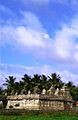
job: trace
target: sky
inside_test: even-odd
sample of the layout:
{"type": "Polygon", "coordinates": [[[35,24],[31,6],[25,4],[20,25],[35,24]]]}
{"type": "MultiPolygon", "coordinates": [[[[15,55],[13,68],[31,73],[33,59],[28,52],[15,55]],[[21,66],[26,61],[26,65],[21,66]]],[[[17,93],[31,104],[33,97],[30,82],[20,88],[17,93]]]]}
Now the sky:
{"type": "Polygon", "coordinates": [[[52,73],[56,73],[60,75],[61,79],[65,82],[71,81],[76,85],[78,85],[78,0],[0,0],[0,85],[2,85],[5,81],[5,77],[6,77],[10,75],[16,76],[19,81],[25,73],[31,75],[38,73],[39,74],[44,74],[49,75],[52,73]]]}

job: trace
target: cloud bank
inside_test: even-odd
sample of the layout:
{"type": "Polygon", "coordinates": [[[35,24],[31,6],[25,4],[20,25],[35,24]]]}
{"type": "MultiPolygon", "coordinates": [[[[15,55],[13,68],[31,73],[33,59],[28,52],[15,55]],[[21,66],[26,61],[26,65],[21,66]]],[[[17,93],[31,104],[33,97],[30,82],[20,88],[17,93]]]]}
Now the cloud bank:
{"type": "Polygon", "coordinates": [[[36,51],[40,54],[39,55],[45,56],[43,57],[47,56],[53,59],[66,60],[67,62],[67,60],[77,64],[78,66],[78,41],[77,43],[78,35],[78,19],[77,17],[73,18],[70,22],[70,24],[63,24],[61,27],[61,29],[57,29],[54,33],[55,34],[53,38],[50,37],[47,31],[43,26],[39,20],[39,18],[34,14],[30,12],[23,12],[22,16],[24,17],[20,20],[19,21],[18,25],[15,21],[11,23],[10,22],[5,24],[0,28],[1,30],[1,35],[0,42],[1,40],[1,45],[4,44],[10,44],[15,47],[17,48],[17,46],[21,46],[22,50],[24,49],[26,51],[34,53],[34,51],[36,51]],[[72,57],[73,55],[73,59],[72,57]]]}
{"type": "MultiPolygon", "coordinates": [[[[6,21],[2,19],[1,21],[2,25],[0,27],[0,35],[1,33],[0,42],[0,47],[6,46],[10,46],[9,45],[14,48],[17,53],[17,49],[18,49],[20,54],[20,51],[25,53],[25,54],[29,53],[38,58],[39,59],[49,60],[53,62],[57,62],[60,66],[58,69],[55,65],[55,68],[50,65],[46,65],[29,67],[25,67],[8,65],[1,65],[1,74],[2,78],[4,76],[12,75],[12,74],[18,77],[18,76],[22,76],[23,74],[27,72],[28,74],[30,73],[32,74],[37,72],[40,73],[48,74],[54,72],[55,72],[59,73],[64,81],[69,81],[69,79],[76,84],[78,84],[78,77],[77,73],[78,69],[78,16],[73,17],[69,22],[70,23],[63,23],[60,29],[56,29],[52,34],[53,34],[53,37],[50,36],[48,32],[43,25],[40,20],[38,16],[32,12],[28,11],[21,11],[20,14],[21,14],[21,18],[20,19],[17,17],[14,19],[10,19],[6,21]],[[15,72],[13,71],[18,70],[15,72]],[[75,70],[72,70],[73,69],[75,70]],[[73,71],[75,72],[72,72],[73,71]]],[[[2,9],[5,13],[6,12],[4,7],[1,7],[1,11],[2,9]]],[[[40,2],[42,1],[37,1],[32,0],[32,2],[40,2]]],[[[12,14],[8,9],[7,11],[8,13],[12,14]]],[[[46,2],[49,2],[49,0],[46,0],[46,2]]]]}

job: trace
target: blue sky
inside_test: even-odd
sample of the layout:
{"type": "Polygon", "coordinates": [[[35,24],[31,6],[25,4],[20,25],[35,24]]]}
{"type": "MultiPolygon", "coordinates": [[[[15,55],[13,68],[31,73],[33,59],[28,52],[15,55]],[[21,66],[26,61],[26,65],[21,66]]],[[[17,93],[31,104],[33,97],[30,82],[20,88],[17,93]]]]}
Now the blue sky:
{"type": "Polygon", "coordinates": [[[9,75],[13,75],[17,77],[17,79],[20,79],[22,75],[26,73],[31,75],[36,73],[49,75],[51,73],[55,72],[61,76],[64,82],[71,81],[75,84],[77,85],[78,83],[78,5],[77,0],[0,0],[0,37],[0,70],[2,83],[6,80],[3,78],[9,75]]]}

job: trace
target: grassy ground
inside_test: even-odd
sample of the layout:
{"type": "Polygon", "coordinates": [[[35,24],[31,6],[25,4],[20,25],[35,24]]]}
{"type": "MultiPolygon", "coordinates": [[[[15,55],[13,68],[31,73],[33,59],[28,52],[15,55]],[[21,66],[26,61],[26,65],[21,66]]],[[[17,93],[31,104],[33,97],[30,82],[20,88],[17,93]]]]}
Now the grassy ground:
{"type": "Polygon", "coordinates": [[[26,115],[12,116],[4,116],[0,115],[0,120],[78,120],[78,116],[70,115],[26,115]]]}
{"type": "Polygon", "coordinates": [[[78,120],[78,111],[74,110],[76,111],[30,111],[20,110],[22,111],[18,110],[1,110],[0,113],[0,120],[78,120]]]}

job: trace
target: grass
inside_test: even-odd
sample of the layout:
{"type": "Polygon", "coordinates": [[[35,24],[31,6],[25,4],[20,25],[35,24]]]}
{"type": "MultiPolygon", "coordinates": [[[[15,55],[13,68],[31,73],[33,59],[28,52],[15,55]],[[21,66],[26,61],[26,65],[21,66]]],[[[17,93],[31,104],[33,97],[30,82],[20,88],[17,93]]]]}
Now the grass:
{"type": "Polygon", "coordinates": [[[41,114],[37,115],[31,114],[29,115],[22,115],[14,116],[10,116],[0,115],[0,120],[78,120],[78,115],[73,116],[75,115],[67,115],[53,114],[55,115],[51,114],[53,115],[49,114],[43,114],[39,115],[41,114]]]}
{"type": "Polygon", "coordinates": [[[78,111],[32,111],[20,110],[22,111],[18,110],[1,110],[0,113],[0,120],[78,120],[78,111]]]}

